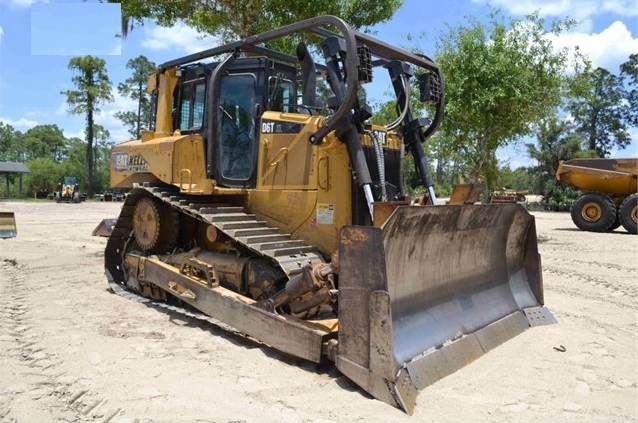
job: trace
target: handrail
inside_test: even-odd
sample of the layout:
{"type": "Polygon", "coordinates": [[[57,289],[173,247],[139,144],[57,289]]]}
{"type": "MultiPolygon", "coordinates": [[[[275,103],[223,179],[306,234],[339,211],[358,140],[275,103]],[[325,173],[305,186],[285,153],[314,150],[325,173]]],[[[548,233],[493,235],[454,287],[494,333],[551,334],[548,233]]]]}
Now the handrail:
{"type": "Polygon", "coordinates": [[[280,157],[278,156],[284,156],[282,157],[286,158],[288,153],[288,148],[284,147],[280,149],[274,157],[269,164],[270,168],[279,164],[279,160],[276,160],[280,157]]]}
{"type": "Polygon", "coordinates": [[[192,177],[191,170],[189,169],[181,169],[180,172],[180,191],[192,192],[192,177]],[[184,190],[183,187],[183,174],[186,173],[188,177],[187,179],[188,181],[188,190],[184,190]]]}

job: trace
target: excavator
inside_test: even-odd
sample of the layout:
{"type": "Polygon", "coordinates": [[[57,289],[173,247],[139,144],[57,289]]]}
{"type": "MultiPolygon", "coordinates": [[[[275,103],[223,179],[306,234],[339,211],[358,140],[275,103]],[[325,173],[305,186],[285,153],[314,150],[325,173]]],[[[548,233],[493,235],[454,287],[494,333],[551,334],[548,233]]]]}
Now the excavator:
{"type": "Polygon", "coordinates": [[[105,271],[113,292],[208,315],[223,327],[245,335],[281,352],[314,362],[327,361],[373,397],[413,414],[418,392],[532,326],[556,322],[544,304],[541,268],[534,218],[518,204],[486,205],[439,205],[423,144],[436,130],[444,115],[444,81],[440,67],[425,55],[408,52],[357,31],[337,16],[318,16],[163,63],[149,76],[148,90],[153,97],[155,124],[138,139],[117,144],[111,151],[111,187],[131,189],[106,243],[105,271]],[[388,76],[396,103],[396,119],[384,125],[369,124],[372,113],[361,97],[362,87],[380,74],[388,76]],[[425,201],[415,201],[403,188],[405,160],[412,160],[427,193],[425,201]],[[413,101],[424,103],[428,117],[414,116],[413,101]]]}

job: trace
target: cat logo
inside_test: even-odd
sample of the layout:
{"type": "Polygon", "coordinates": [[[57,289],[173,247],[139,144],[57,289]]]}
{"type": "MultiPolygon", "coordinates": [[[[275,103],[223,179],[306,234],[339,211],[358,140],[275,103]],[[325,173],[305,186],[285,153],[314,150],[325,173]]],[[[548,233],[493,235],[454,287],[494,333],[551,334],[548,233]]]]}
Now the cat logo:
{"type": "Polygon", "coordinates": [[[377,130],[373,130],[372,132],[372,136],[377,139],[380,143],[380,144],[384,146],[387,145],[387,134],[385,131],[377,130]]]}
{"type": "Polygon", "coordinates": [[[112,165],[114,170],[122,172],[144,172],[148,171],[148,164],[141,155],[137,154],[129,156],[127,153],[113,153],[112,158],[112,165]]]}

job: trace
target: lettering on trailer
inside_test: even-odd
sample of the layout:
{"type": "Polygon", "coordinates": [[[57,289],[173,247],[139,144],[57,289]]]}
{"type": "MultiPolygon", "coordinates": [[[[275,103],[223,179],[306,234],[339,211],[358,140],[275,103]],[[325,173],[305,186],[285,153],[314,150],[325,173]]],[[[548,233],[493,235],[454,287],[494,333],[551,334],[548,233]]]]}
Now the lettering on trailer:
{"type": "Polygon", "coordinates": [[[148,171],[148,164],[141,155],[137,154],[129,156],[128,153],[123,153],[112,153],[112,164],[113,168],[117,171],[126,172],[143,172],[148,171]]]}
{"type": "Polygon", "coordinates": [[[295,134],[301,132],[305,124],[294,122],[282,121],[263,119],[261,126],[261,132],[265,134],[269,134],[273,133],[278,134],[295,134]]]}

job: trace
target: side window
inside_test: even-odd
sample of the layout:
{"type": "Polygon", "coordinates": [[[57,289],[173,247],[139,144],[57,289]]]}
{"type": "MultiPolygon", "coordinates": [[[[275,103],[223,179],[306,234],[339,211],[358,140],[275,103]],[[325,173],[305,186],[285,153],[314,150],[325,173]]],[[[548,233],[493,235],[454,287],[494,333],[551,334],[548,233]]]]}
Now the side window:
{"type": "Polygon", "coordinates": [[[221,148],[221,162],[222,177],[230,179],[246,180],[250,178],[253,172],[255,152],[254,144],[255,132],[255,77],[251,74],[231,74],[223,77],[221,81],[219,105],[219,136],[221,148]]]}
{"type": "Polygon", "coordinates": [[[182,92],[181,96],[179,130],[187,130],[198,129],[203,125],[205,93],[205,85],[203,81],[199,83],[186,83],[182,85],[182,92]]]}
{"type": "Polygon", "coordinates": [[[186,130],[190,128],[189,124],[191,113],[192,88],[192,84],[188,84],[183,86],[182,91],[180,113],[180,121],[179,130],[186,130]]]}
{"type": "Polygon", "coordinates": [[[156,119],[157,111],[157,105],[158,101],[159,89],[157,88],[152,92],[151,97],[151,112],[149,116],[149,120],[147,123],[147,128],[151,130],[155,130],[156,119]]]}
{"type": "Polygon", "coordinates": [[[204,112],[205,90],[205,86],[203,83],[195,85],[195,91],[193,97],[193,118],[192,127],[199,128],[202,126],[203,122],[204,112]]]}
{"type": "Polygon", "coordinates": [[[268,89],[268,110],[286,112],[293,112],[293,106],[295,101],[294,96],[294,87],[293,82],[287,79],[282,79],[281,76],[274,76],[269,78],[268,89]]]}

